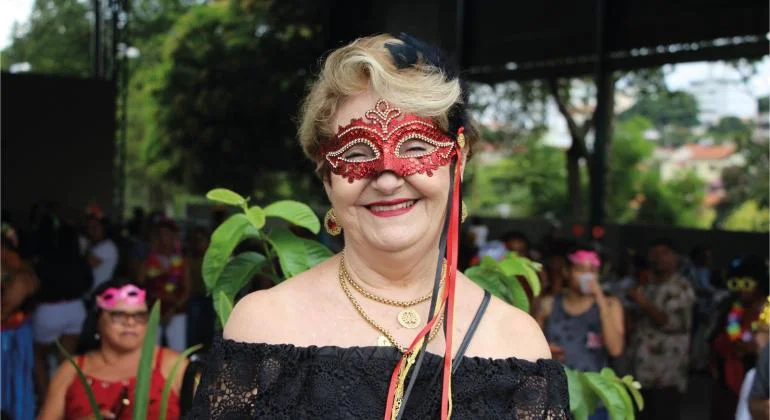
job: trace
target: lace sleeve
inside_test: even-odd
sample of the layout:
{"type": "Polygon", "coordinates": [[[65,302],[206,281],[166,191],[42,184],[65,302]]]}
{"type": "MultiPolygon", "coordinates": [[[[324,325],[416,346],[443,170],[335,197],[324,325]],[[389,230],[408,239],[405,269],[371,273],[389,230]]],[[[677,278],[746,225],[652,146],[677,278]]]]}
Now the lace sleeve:
{"type": "Polygon", "coordinates": [[[216,338],[203,373],[201,382],[197,390],[188,419],[251,419],[261,417],[259,402],[276,384],[284,369],[292,369],[283,358],[271,351],[271,347],[257,344],[242,343],[216,338]]]}
{"type": "Polygon", "coordinates": [[[538,419],[559,420],[572,418],[569,408],[569,398],[566,374],[562,365],[552,360],[542,360],[537,362],[535,371],[522,375],[522,380],[514,397],[514,404],[517,419],[525,420],[538,419]]]}

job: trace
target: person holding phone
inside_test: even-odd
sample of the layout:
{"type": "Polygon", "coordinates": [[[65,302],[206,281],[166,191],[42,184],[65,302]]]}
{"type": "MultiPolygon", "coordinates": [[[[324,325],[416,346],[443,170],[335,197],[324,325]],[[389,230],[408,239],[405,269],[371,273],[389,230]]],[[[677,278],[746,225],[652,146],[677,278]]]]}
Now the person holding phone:
{"type": "Polygon", "coordinates": [[[568,282],[569,286],[563,294],[546,297],[541,303],[537,318],[543,328],[554,358],[571,368],[586,371],[598,371],[606,366],[609,357],[617,357],[622,354],[624,345],[624,315],[622,305],[616,297],[604,295],[598,281],[601,262],[595,251],[587,249],[578,249],[568,255],[568,282]]]}
{"type": "MultiPolygon", "coordinates": [[[[622,304],[618,298],[611,296],[606,296],[599,285],[600,258],[595,251],[583,248],[574,250],[567,257],[568,287],[564,293],[548,296],[541,301],[536,318],[541,325],[549,342],[553,358],[573,369],[596,372],[607,366],[610,357],[618,357],[622,354],[624,345],[624,316],[622,304]]],[[[606,408],[598,407],[590,420],[603,420],[609,418],[606,408]]]]}

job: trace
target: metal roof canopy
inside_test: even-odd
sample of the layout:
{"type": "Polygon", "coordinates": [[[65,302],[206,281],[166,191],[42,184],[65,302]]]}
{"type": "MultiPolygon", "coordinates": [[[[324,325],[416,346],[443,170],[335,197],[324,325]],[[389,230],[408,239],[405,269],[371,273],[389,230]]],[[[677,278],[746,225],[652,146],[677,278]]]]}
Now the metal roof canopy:
{"type": "MultiPolygon", "coordinates": [[[[722,60],[759,57],[768,54],[768,39],[770,7],[767,0],[609,0],[604,5],[605,59],[609,70],[627,70],[681,62],[722,60]]],[[[601,9],[597,1],[583,1],[543,0],[535,2],[498,2],[491,0],[465,2],[463,65],[471,79],[487,82],[522,79],[586,75],[594,73],[597,63],[597,20],[601,9]]]]}
{"type": "Polygon", "coordinates": [[[358,0],[337,0],[329,10],[330,23],[329,32],[331,48],[356,37],[378,32],[398,33],[403,31],[436,43],[459,58],[468,79],[492,83],[502,81],[554,77],[591,75],[595,72],[597,63],[597,20],[604,8],[605,57],[609,70],[627,70],[682,62],[723,60],[759,57],[768,54],[768,40],[770,8],[767,0],[608,0],[601,6],[598,0],[568,1],[564,0],[515,1],[483,0],[440,0],[369,2],[358,0]]]}

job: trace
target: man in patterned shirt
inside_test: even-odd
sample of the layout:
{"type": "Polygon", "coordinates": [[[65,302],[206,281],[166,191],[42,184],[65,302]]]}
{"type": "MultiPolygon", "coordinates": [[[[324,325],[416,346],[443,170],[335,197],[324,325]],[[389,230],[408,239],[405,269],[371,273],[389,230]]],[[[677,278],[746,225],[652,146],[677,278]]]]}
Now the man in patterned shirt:
{"type": "Polygon", "coordinates": [[[681,398],[686,389],[689,357],[690,334],[692,326],[692,311],[695,300],[695,294],[690,282],[679,274],[679,257],[671,242],[665,238],[652,243],[649,255],[655,274],[652,284],[637,287],[628,293],[641,309],[642,315],[631,343],[636,352],[634,359],[635,367],[635,376],[642,385],[642,391],[645,398],[645,409],[640,415],[640,419],[679,419],[681,398]]]}

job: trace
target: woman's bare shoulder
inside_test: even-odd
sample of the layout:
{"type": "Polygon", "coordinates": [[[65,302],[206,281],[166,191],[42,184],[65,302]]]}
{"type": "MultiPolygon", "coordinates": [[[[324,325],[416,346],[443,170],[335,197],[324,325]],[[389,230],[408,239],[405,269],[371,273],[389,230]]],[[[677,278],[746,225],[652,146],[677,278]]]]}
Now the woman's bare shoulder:
{"type": "Polygon", "coordinates": [[[56,388],[61,387],[67,388],[77,376],[77,372],[76,370],[70,361],[65,359],[60,364],[55,371],[53,375],[51,381],[51,385],[56,384],[56,388]]]}
{"type": "Polygon", "coordinates": [[[551,353],[539,324],[527,313],[507,303],[496,297],[492,296],[488,307],[480,324],[477,332],[468,351],[468,356],[475,356],[498,359],[513,357],[526,360],[533,361],[551,357],[551,353]]]}
{"type": "Polygon", "coordinates": [[[172,349],[164,347],[159,347],[156,357],[162,357],[162,362],[161,369],[164,374],[170,373],[173,367],[181,355],[180,353],[172,349]]]}
{"type": "Polygon", "coordinates": [[[542,330],[534,318],[526,312],[512,306],[499,299],[495,298],[492,310],[494,324],[499,332],[500,347],[514,357],[531,361],[535,361],[539,359],[549,359],[552,355],[542,330]]]}
{"type": "Polygon", "coordinates": [[[223,333],[223,337],[236,341],[258,343],[285,343],[297,323],[302,323],[303,313],[302,308],[312,304],[324,283],[324,279],[328,278],[332,269],[336,267],[335,258],[330,259],[296,276],[286,280],[269,289],[253,292],[245,296],[235,305],[225,326],[223,333]]]}

